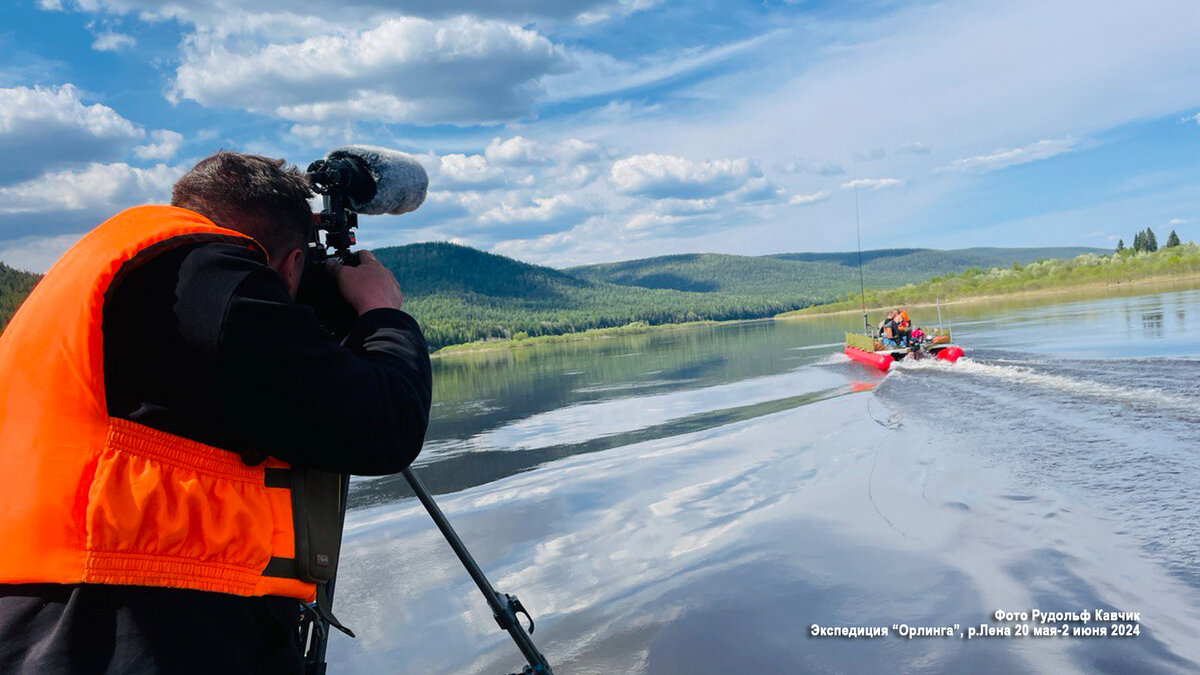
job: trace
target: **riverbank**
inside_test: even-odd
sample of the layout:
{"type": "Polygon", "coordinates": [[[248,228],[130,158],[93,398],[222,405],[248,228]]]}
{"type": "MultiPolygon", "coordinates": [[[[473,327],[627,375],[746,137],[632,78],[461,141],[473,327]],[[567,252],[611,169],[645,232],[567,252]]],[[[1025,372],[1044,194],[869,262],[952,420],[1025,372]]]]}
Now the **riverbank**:
{"type": "Polygon", "coordinates": [[[684,329],[701,326],[738,323],[739,321],[698,321],[692,322],[652,325],[642,322],[636,322],[622,326],[583,331],[579,332],[501,340],[487,340],[446,346],[431,354],[433,358],[461,354],[508,350],[534,347],[556,343],[589,341],[655,332],[684,329]]]}
{"type": "MultiPolygon", "coordinates": [[[[1081,296],[1098,295],[1133,290],[1144,292],[1164,290],[1200,288],[1200,272],[1184,275],[1155,277],[1133,280],[1026,290],[1000,294],[992,294],[946,299],[910,302],[882,303],[866,307],[867,311],[875,314],[894,308],[899,305],[909,309],[933,308],[939,304],[943,306],[965,305],[1044,298],[1077,294],[1081,296]]],[[[859,306],[843,307],[843,303],[814,306],[774,316],[775,320],[793,320],[817,316],[856,315],[863,311],[859,306]]]]}
{"type": "MultiPolygon", "coordinates": [[[[939,302],[944,305],[1054,296],[1075,293],[1105,293],[1117,289],[1177,285],[1181,287],[1194,287],[1200,283],[1200,248],[1193,243],[1153,252],[1102,255],[1086,254],[1070,260],[1047,260],[1026,265],[986,270],[970,269],[960,274],[935,278],[923,283],[882,290],[872,289],[865,292],[865,307],[870,311],[899,307],[931,307],[939,302]]],[[[818,305],[777,315],[777,319],[801,318],[807,316],[861,312],[864,303],[861,297],[847,297],[837,302],[818,305]]]]}

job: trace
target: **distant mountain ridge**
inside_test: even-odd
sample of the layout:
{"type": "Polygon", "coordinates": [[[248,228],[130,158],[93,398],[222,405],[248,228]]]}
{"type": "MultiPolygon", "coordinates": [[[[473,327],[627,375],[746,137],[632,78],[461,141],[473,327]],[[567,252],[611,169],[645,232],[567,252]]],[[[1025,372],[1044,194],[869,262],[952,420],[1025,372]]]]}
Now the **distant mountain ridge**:
{"type": "MultiPolygon", "coordinates": [[[[1110,253],[1109,249],[1090,247],[972,247],[961,249],[904,248],[863,250],[862,257],[864,264],[876,261],[889,260],[893,261],[916,260],[930,256],[956,261],[961,264],[996,266],[1016,262],[1024,264],[1042,259],[1058,259],[1071,258],[1086,253],[1110,253]]],[[[845,266],[857,266],[858,253],[853,251],[841,252],[806,252],[771,254],[765,257],[814,262],[836,262],[845,266]]]]}
{"type": "Polygon", "coordinates": [[[532,264],[469,247],[447,242],[428,242],[372,250],[373,254],[386,266],[395,273],[405,292],[414,296],[442,293],[473,293],[498,297],[543,298],[553,296],[565,289],[589,286],[588,282],[552,268],[532,264]]]}
{"type": "MultiPolygon", "coordinates": [[[[569,274],[592,281],[650,288],[741,294],[780,293],[803,293],[821,302],[829,301],[859,286],[858,252],[808,253],[801,252],[756,256],[742,256],[723,254],[685,254],[573,267],[563,270],[569,274]]],[[[863,277],[868,288],[884,288],[923,281],[935,276],[958,273],[973,267],[982,269],[1034,262],[1041,259],[1070,258],[1086,253],[1109,253],[1103,249],[1080,247],[1054,247],[1050,248],[974,248],[951,250],[923,249],[886,249],[862,251],[863,277]]]]}

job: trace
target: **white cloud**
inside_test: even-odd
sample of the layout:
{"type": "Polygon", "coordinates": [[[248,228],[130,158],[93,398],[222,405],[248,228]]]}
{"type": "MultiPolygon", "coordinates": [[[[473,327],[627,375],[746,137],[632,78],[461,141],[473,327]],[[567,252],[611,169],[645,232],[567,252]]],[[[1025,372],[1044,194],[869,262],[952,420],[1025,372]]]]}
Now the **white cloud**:
{"type": "Polygon", "coordinates": [[[776,165],[776,169],[782,172],[796,174],[804,173],[822,176],[836,176],[846,173],[845,169],[838,163],[829,161],[822,162],[806,160],[802,158],[793,158],[776,165]]]}
{"type": "Polygon", "coordinates": [[[681,225],[687,222],[687,218],[682,216],[655,212],[643,212],[632,215],[624,224],[624,233],[628,236],[636,239],[677,233],[681,225]]]}
{"type": "Polygon", "coordinates": [[[54,168],[119,157],[125,154],[131,144],[143,136],[143,132],[109,107],[99,104],[85,105],[81,100],[79,90],[69,83],[58,87],[32,87],[0,88],[0,156],[7,158],[0,166],[0,184],[27,179],[54,168]]]}
{"type": "Polygon", "coordinates": [[[605,53],[578,48],[568,50],[574,67],[570,72],[550,75],[543,79],[549,100],[558,101],[600,96],[611,96],[619,92],[660,83],[706,67],[710,67],[756,48],[783,35],[782,30],[752,37],[738,42],[705,49],[675,50],[631,60],[622,60],[605,53]]]}
{"type": "Polygon", "coordinates": [[[753,203],[773,200],[781,196],[783,192],[780,188],[764,177],[751,178],[744,186],[729,194],[735,202],[744,203],[753,203]]]}
{"type": "MultiPolygon", "coordinates": [[[[419,225],[442,224],[469,216],[473,209],[483,208],[484,199],[479,192],[452,192],[440,190],[431,190],[419,210],[411,214],[406,214],[402,222],[406,225],[419,225]]],[[[366,229],[386,219],[361,219],[359,228],[366,229]]]]}
{"type": "Polygon", "coordinates": [[[550,233],[536,238],[504,240],[497,243],[490,249],[496,253],[524,260],[536,260],[543,264],[565,266],[600,260],[611,260],[619,257],[624,249],[622,245],[609,237],[602,236],[589,221],[569,231],[550,233]]]}
{"type": "Polygon", "coordinates": [[[555,146],[551,152],[558,162],[571,164],[575,164],[595,161],[608,156],[606,149],[600,144],[581,140],[577,138],[568,138],[555,146]]]}
{"type": "Polygon", "coordinates": [[[26,237],[12,241],[0,242],[0,261],[12,267],[23,270],[40,273],[47,271],[62,254],[79,240],[82,234],[68,234],[49,237],[39,236],[26,237]]]}
{"type": "Polygon", "coordinates": [[[350,144],[362,141],[362,134],[357,131],[353,123],[348,122],[339,124],[292,124],[287,133],[313,146],[350,144]]]}
{"type": "Polygon", "coordinates": [[[820,191],[810,194],[797,194],[792,196],[788,201],[788,205],[806,205],[816,203],[828,199],[831,194],[827,191],[820,191]]]}
{"type": "Polygon", "coordinates": [[[1069,151],[1075,147],[1077,142],[1073,137],[1060,139],[1044,139],[1021,147],[1000,149],[988,154],[969,157],[956,160],[943,169],[953,171],[978,172],[989,171],[1049,158],[1069,151]]]}
{"type": "MultiPolygon", "coordinates": [[[[187,2],[179,0],[38,0],[40,8],[50,10],[73,9],[91,13],[136,14],[144,20],[157,21],[171,19],[203,29],[231,33],[257,29],[270,18],[280,21],[289,18],[294,21],[302,17],[321,18],[326,24],[331,19],[366,18],[401,9],[394,0],[220,0],[213,2],[187,2]]],[[[620,16],[654,6],[658,0],[520,0],[409,0],[403,3],[402,10],[406,15],[433,18],[441,18],[469,14],[479,16],[525,20],[537,18],[571,19],[584,15],[620,16]]]]}
{"type": "Polygon", "coordinates": [[[1171,218],[1166,222],[1166,226],[1173,227],[1174,226],[1186,224],[1188,221],[1184,219],[1180,218],[1171,218]]]}
{"type": "Polygon", "coordinates": [[[459,153],[451,153],[438,158],[435,173],[431,178],[431,184],[438,189],[456,188],[489,189],[504,186],[508,181],[506,172],[502,169],[491,165],[483,155],[467,155],[459,153]]]}
{"type": "Polygon", "coordinates": [[[749,159],[725,159],[697,162],[681,157],[651,153],[623,158],[614,163],[610,171],[610,179],[617,190],[623,193],[660,198],[672,197],[683,198],[697,198],[721,195],[741,187],[752,179],[762,175],[749,159]]]}
{"type": "Polygon", "coordinates": [[[895,154],[900,155],[927,155],[931,153],[931,150],[928,145],[920,142],[911,142],[903,145],[895,150],[895,154]]]}
{"type": "Polygon", "coordinates": [[[79,210],[101,205],[124,203],[136,204],[167,197],[174,182],[185,170],[181,167],[173,167],[162,164],[146,169],[132,167],[123,163],[110,164],[93,164],[82,170],[50,173],[34,180],[0,188],[0,214],[30,213],[46,210],[79,210]]]}
{"type": "Polygon", "coordinates": [[[167,130],[158,130],[151,132],[152,143],[133,147],[133,154],[141,159],[151,159],[164,160],[169,159],[175,155],[183,143],[184,136],[178,132],[167,130]]]}
{"type": "Polygon", "coordinates": [[[123,163],[107,164],[95,163],[83,169],[48,173],[36,179],[0,188],[0,240],[16,239],[41,234],[55,234],[86,229],[96,225],[119,210],[145,203],[168,201],[172,184],[187,168],[160,164],[150,168],[136,168],[123,163]]]}
{"type": "Polygon", "coordinates": [[[894,187],[902,185],[905,181],[895,178],[862,178],[849,181],[841,184],[841,188],[846,189],[852,189],[859,188],[873,191],[890,187],[894,187]]]}
{"type": "Polygon", "coordinates": [[[529,235],[532,229],[546,229],[542,226],[550,225],[554,231],[570,229],[593,211],[570,195],[555,195],[548,197],[532,197],[528,203],[516,205],[508,203],[502,203],[483,213],[478,220],[485,225],[501,225],[521,228],[523,234],[529,235]]]}
{"type": "Polygon", "coordinates": [[[529,166],[547,163],[549,159],[546,153],[537,142],[525,138],[521,136],[515,136],[503,141],[499,138],[493,138],[484,151],[484,155],[489,163],[499,166],[529,166]]]}
{"type": "Polygon", "coordinates": [[[584,187],[591,183],[599,177],[600,173],[590,165],[581,163],[570,167],[561,173],[553,177],[555,184],[565,189],[576,189],[584,187]]]}
{"type": "Polygon", "coordinates": [[[716,213],[720,202],[715,198],[706,198],[704,199],[664,199],[655,201],[652,205],[652,210],[644,213],[649,213],[660,216],[693,216],[716,213]]]}
{"type": "Polygon", "coordinates": [[[1195,114],[1191,115],[1181,118],[1181,121],[1187,122],[1189,121],[1194,122],[1198,125],[1200,125],[1200,112],[1195,114]]]}
{"type": "Polygon", "coordinates": [[[407,17],[383,19],[378,25],[360,32],[345,31],[314,37],[293,44],[272,44],[243,53],[221,46],[205,50],[189,49],[176,75],[171,96],[177,99],[190,99],[206,106],[236,107],[306,123],[345,120],[369,120],[386,122],[472,124],[512,120],[530,114],[539,91],[537,79],[568,67],[561,50],[536,31],[510,24],[464,16],[436,21],[407,17]]]}
{"type": "Polygon", "coordinates": [[[95,35],[92,46],[95,51],[102,51],[115,52],[136,47],[136,40],[131,36],[126,34],[111,32],[103,32],[95,35]]]}

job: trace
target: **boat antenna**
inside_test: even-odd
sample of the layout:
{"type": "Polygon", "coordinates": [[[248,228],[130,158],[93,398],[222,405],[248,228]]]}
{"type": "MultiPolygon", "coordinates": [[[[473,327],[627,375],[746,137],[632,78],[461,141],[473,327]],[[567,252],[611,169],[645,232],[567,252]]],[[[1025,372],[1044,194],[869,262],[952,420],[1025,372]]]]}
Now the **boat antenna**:
{"type": "Polygon", "coordinates": [[[864,327],[864,332],[869,335],[871,331],[865,304],[865,285],[863,273],[859,200],[859,185],[857,177],[856,160],[854,160],[853,179],[852,184],[854,188],[855,210],[856,229],[858,260],[858,267],[860,275],[860,288],[861,308],[863,313],[864,327]]]}

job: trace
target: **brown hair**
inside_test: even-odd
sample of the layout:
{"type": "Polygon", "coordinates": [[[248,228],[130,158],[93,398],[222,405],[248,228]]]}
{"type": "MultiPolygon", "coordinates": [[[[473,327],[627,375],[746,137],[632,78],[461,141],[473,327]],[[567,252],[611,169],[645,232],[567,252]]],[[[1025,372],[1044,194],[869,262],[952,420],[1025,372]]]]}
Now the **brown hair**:
{"type": "Polygon", "coordinates": [[[307,201],[313,195],[306,175],[282,160],[247,154],[219,151],[198,163],[175,183],[170,204],[200,213],[220,226],[249,235],[263,245],[272,261],[294,248],[303,248],[309,238],[312,226],[312,213],[307,201]]]}

